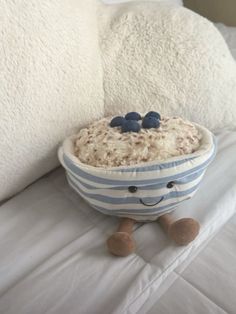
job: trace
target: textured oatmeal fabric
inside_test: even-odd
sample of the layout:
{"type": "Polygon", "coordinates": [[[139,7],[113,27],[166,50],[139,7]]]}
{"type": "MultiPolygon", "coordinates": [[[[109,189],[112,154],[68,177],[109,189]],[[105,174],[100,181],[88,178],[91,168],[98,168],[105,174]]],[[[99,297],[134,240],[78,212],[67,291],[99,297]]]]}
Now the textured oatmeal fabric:
{"type": "MultiPolygon", "coordinates": [[[[75,155],[83,163],[96,167],[114,167],[134,165],[143,162],[147,162],[156,160],[161,161],[169,158],[194,153],[199,147],[202,136],[197,127],[191,123],[178,117],[168,118],[170,117],[162,117],[160,121],[160,127],[148,129],[141,128],[139,132],[130,132],[122,133],[121,127],[110,127],[110,122],[112,118],[105,118],[93,123],[87,128],[82,129],[76,136],[75,143],[75,155]]],[[[142,125],[141,119],[138,124],[142,125]]]]}

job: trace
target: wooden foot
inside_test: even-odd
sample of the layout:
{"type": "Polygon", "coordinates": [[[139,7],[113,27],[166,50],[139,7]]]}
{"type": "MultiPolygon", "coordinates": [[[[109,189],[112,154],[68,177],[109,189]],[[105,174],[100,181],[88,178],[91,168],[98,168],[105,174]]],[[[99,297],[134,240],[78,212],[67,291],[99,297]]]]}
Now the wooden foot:
{"type": "Polygon", "coordinates": [[[119,226],[117,232],[116,232],[108,238],[107,243],[108,250],[114,255],[119,256],[126,256],[134,252],[135,250],[135,243],[133,239],[132,238],[133,225],[135,224],[135,220],[128,218],[122,218],[119,226]]]}
{"type": "Polygon", "coordinates": [[[200,229],[200,227],[199,223],[195,220],[191,218],[183,218],[176,221],[174,221],[170,214],[165,214],[161,216],[158,220],[163,228],[167,233],[171,239],[175,241],[178,245],[186,245],[194,240],[198,234],[200,229]]]}

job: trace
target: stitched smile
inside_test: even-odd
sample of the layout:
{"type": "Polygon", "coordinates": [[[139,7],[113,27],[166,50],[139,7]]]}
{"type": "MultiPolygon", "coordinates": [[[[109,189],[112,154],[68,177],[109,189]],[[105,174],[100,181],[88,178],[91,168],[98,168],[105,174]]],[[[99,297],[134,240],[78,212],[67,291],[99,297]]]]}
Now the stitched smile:
{"type": "Polygon", "coordinates": [[[154,206],[160,203],[164,198],[163,196],[159,201],[154,204],[148,204],[144,203],[142,199],[140,199],[140,203],[146,206],[151,206],[149,207],[154,206]]]}

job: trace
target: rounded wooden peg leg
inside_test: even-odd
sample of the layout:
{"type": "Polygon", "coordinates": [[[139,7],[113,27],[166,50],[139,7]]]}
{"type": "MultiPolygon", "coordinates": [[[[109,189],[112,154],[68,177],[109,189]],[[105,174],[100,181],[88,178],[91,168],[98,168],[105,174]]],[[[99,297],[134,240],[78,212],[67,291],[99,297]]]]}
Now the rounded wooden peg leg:
{"type": "Polygon", "coordinates": [[[198,234],[199,233],[200,227],[199,223],[195,220],[191,218],[183,218],[176,221],[169,215],[171,214],[163,214],[159,219],[159,221],[163,228],[167,233],[171,239],[175,241],[178,245],[186,245],[194,240],[198,234]]]}
{"type": "Polygon", "coordinates": [[[126,256],[134,252],[135,248],[135,243],[132,237],[133,226],[135,222],[133,219],[127,218],[122,218],[119,226],[117,232],[116,232],[108,238],[107,242],[108,250],[113,254],[117,256],[126,256]]]}

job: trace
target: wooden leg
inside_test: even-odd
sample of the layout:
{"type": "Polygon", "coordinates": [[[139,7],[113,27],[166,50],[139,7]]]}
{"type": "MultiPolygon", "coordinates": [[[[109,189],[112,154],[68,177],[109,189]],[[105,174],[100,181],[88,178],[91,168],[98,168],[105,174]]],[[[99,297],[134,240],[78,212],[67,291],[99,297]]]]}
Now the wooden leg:
{"type": "Polygon", "coordinates": [[[117,256],[126,256],[134,252],[135,248],[135,243],[133,239],[132,240],[132,235],[133,227],[135,223],[135,220],[128,218],[122,218],[120,222],[119,226],[116,232],[109,237],[107,241],[108,250],[113,254],[117,256]]]}
{"type": "Polygon", "coordinates": [[[158,220],[163,228],[172,240],[173,240],[179,245],[186,245],[194,240],[198,234],[200,229],[200,227],[199,223],[195,220],[191,218],[183,218],[176,221],[172,218],[170,214],[165,214],[160,217],[159,218],[158,220]]]}

